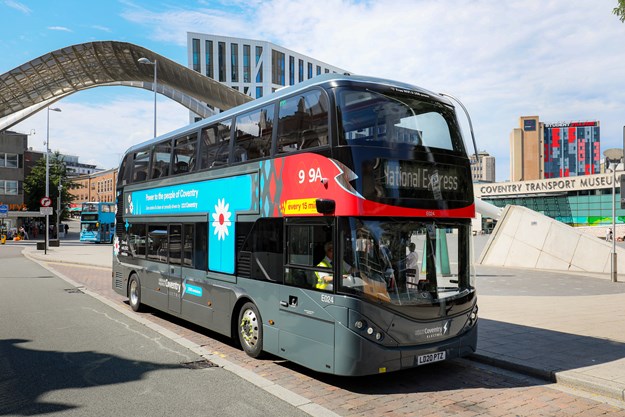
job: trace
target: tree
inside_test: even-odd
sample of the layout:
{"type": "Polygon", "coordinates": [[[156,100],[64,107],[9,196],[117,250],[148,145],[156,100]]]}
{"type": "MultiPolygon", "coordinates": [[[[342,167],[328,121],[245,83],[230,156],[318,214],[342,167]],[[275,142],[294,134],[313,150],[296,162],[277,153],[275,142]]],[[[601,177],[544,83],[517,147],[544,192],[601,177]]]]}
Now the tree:
{"type": "MultiPolygon", "coordinates": [[[[50,155],[49,162],[49,178],[50,182],[49,189],[50,193],[49,197],[52,199],[53,213],[51,223],[54,224],[56,220],[59,191],[58,187],[60,180],[62,185],[61,196],[61,200],[62,206],[66,206],[74,200],[74,196],[68,191],[78,186],[68,178],[66,165],[62,161],[62,157],[58,151],[50,155]]],[[[46,167],[45,156],[38,160],[28,176],[24,179],[25,203],[29,211],[39,211],[40,207],[40,201],[45,195],[45,178],[46,167]]],[[[69,218],[69,211],[61,209],[61,220],[65,220],[69,218]]]]}
{"type": "Polygon", "coordinates": [[[617,7],[613,9],[613,13],[618,16],[621,21],[621,22],[625,22],[625,0],[618,0],[618,5],[617,7]]]}

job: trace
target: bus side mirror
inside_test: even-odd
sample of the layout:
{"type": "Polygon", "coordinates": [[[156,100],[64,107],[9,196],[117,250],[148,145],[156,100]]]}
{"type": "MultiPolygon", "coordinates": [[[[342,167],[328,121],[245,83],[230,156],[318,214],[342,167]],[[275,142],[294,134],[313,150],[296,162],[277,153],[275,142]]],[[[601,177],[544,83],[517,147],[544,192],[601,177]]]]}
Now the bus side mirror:
{"type": "Polygon", "coordinates": [[[330,214],[334,213],[336,205],[334,200],[328,199],[316,199],[316,208],[318,213],[325,214],[330,214]]]}

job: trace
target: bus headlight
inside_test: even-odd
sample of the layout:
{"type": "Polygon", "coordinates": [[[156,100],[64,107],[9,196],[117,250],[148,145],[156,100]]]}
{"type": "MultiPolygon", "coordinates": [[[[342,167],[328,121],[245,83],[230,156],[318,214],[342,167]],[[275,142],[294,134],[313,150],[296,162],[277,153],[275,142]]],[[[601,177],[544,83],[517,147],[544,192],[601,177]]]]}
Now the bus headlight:
{"type": "Polygon", "coordinates": [[[362,320],[357,320],[354,324],[355,327],[360,330],[361,329],[362,329],[366,326],[366,322],[365,322],[362,320]]]}

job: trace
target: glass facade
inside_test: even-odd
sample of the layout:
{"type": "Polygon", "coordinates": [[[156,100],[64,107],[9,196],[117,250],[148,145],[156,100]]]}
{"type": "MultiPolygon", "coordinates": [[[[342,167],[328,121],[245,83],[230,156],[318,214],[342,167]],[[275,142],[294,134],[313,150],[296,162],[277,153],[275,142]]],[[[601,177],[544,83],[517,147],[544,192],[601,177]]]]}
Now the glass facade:
{"type": "Polygon", "coordinates": [[[289,85],[294,85],[295,83],[295,58],[292,56],[290,56],[289,59],[289,85]]]}
{"type": "MultiPolygon", "coordinates": [[[[258,67],[261,57],[262,57],[263,49],[261,46],[256,46],[255,51],[256,64],[258,67]]],[[[263,65],[261,62],[259,68],[256,78],[256,82],[258,83],[262,83],[263,81],[263,65]]],[[[256,98],[257,98],[261,96],[257,95],[256,98]]]]}
{"type": "Polygon", "coordinates": [[[231,47],[231,81],[234,82],[238,82],[239,80],[238,65],[238,44],[232,42],[231,47]]]}
{"type": "Polygon", "coordinates": [[[207,40],[205,44],[206,50],[205,52],[206,56],[206,71],[205,75],[210,78],[214,78],[213,61],[213,41],[207,40]]]}
{"type": "Polygon", "coordinates": [[[219,82],[226,82],[226,47],[225,42],[218,42],[218,62],[219,82]]]}
{"type": "MultiPolygon", "coordinates": [[[[585,226],[612,225],[612,198],[611,189],[598,189],[600,190],[571,192],[558,195],[505,198],[496,198],[490,199],[484,196],[484,200],[499,207],[504,207],[509,204],[523,206],[543,214],[547,216],[572,226],[585,226]]],[[[620,189],[616,188],[616,224],[625,224],[625,209],[620,209],[620,189]]]]}
{"type": "Polygon", "coordinates": [[[192,42],[192,46],[193,66],[193,70],[197,72],[201,72],[200,61],[200,40],[198,39],[193,39],[192,42]]]}
{"type": "Polygon", "coordinates": [[[248,83],[252,82],[251,81],[251,68],[250,64],[251,54],[251,50],[250,45],[244,45],[243,48],[243,82],[248,83]]]}
{"type": "Polygon", "coordinates": [[[300,59],[299,58],[298,65],[298,82],[300,82],[304,81],[304,61],[300,59]]]}
{"type": "Polygon", "coordinates": [[[599,122],[575,122],[566,124],[545,124],[544,135],[544,160],[545,178],[555,178],[596,174],[600,172],[600,131],[599,122]]]}
{"type": "Polygon", "coordinates": [[[275,84],[285,86],[285,54],[276,50],[272,50],[272,83],[275,84]]]}

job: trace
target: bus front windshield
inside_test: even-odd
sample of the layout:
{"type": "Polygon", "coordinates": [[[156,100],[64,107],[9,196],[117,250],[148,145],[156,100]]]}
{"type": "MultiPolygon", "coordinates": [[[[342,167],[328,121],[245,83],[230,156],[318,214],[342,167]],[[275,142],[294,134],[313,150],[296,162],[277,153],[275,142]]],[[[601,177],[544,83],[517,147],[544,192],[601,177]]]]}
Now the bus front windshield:
{"type": "Polygon", "coordinates": [[[98,230],[98,229],[95,223],[82,223],[81,227],[81,231],[84,232],[94,232],[98,230]]]}
{"type": "Polygon", "coordinates": [[[355,272],[342,274],[339,283],[339,292],[353,294],[372,301],[395,306],[424,305],[467,295],[473,287],[469,262],[469,225],[447,224],[398,218],[350,218],[344,220],[341,234],[344,262],[351,266],[350,270],[355,272]]]}
{"type": "Polygon", "coordinates": [[[340,88],[337,95],[342,129],[340,137],[341,144],[391,148],[399,146],[418,146],[464,152],[464,147],[453,109],[420,93],[408,94],[390,89],[383,91],[364,89],[340,88]]]}

